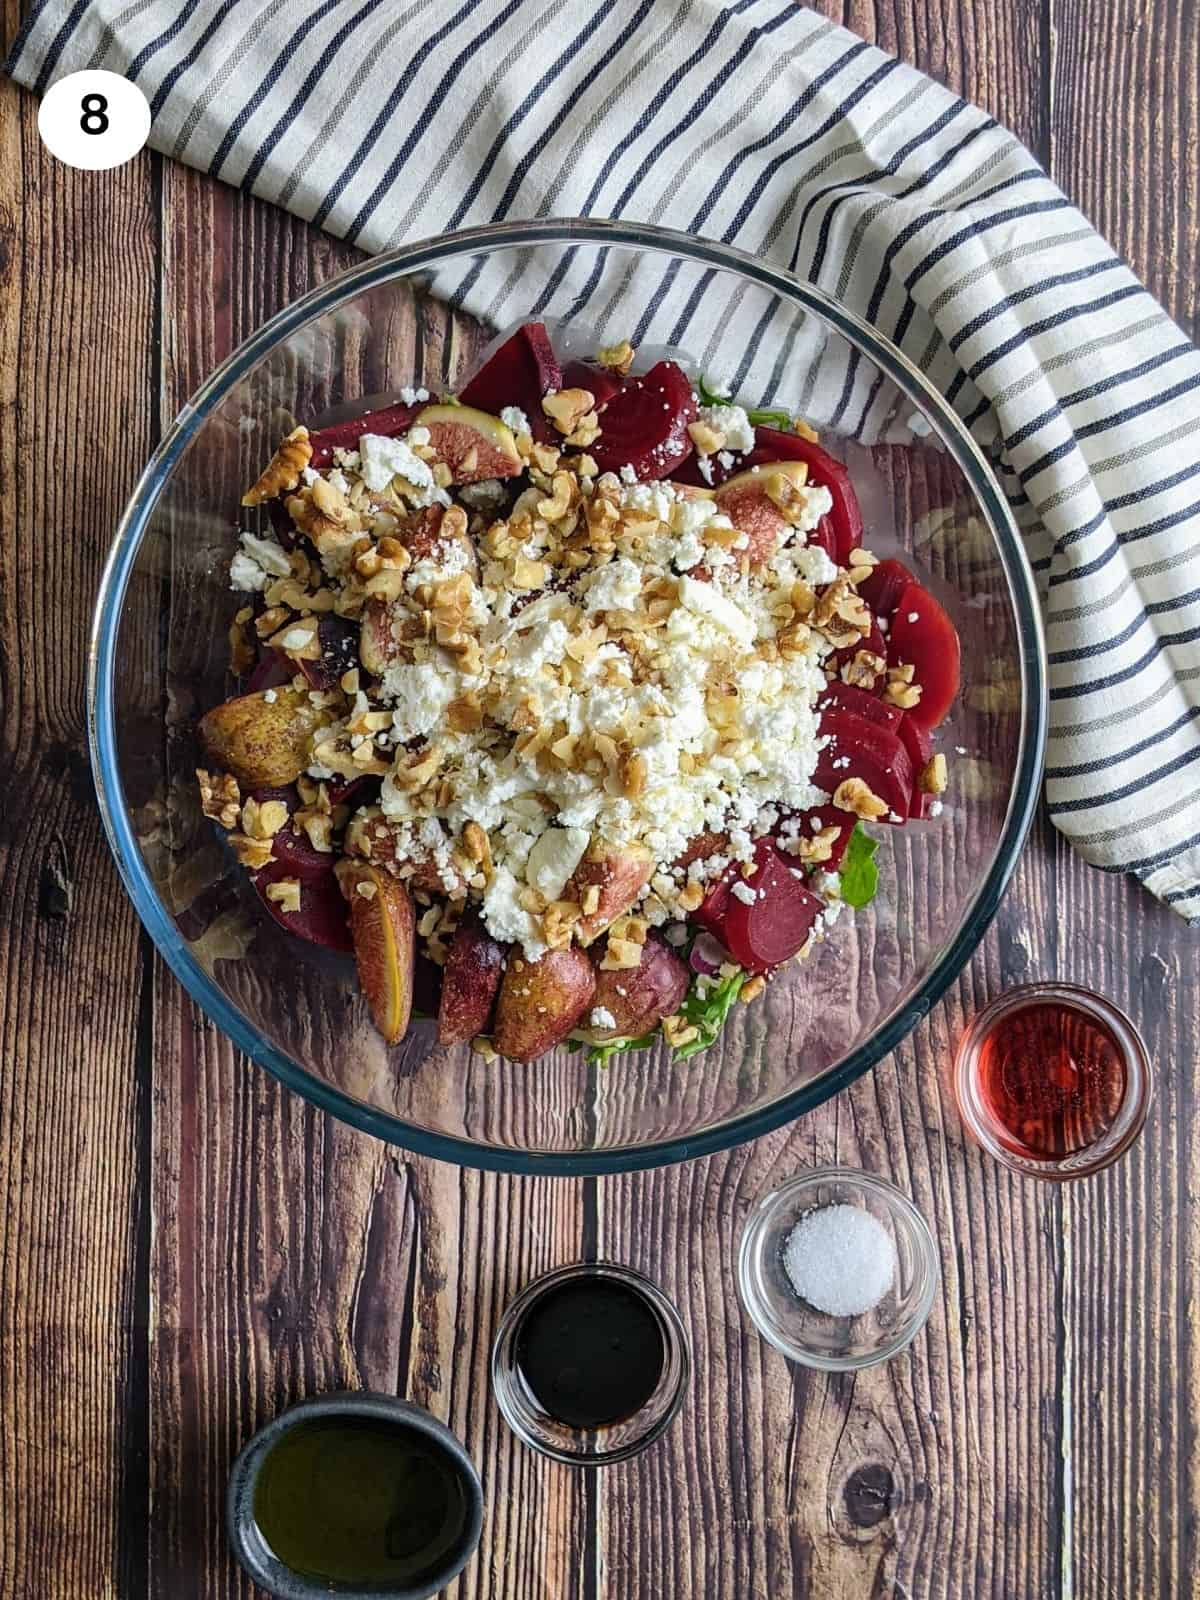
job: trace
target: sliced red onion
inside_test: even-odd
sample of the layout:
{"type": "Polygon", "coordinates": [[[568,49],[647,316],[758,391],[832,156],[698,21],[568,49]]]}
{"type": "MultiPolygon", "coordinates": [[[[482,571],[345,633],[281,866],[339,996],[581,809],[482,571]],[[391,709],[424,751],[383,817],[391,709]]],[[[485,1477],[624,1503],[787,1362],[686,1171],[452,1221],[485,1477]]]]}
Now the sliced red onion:
{"type": "Polygon", "coordinates": [[[716,938],[705,931],[697,936],[689,956],[689,962],[693,971],[709,976],[717,974],[724,963],[731,962],[732,958],[729,953],[716,938]]]}

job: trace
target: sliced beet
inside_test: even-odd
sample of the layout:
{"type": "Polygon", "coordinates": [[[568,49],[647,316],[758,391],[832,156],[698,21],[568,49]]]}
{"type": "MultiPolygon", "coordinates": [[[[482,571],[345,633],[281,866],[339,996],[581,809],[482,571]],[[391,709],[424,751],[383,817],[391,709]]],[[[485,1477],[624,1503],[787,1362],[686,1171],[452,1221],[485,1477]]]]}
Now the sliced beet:
{"type": "Polygon", "coordinates": [[[561,388],[582,388],[592,393],[597,407],[602,407],[623,387],[622,380],[611,370],[595,362],[574,359],[567,362],[562,370],[561,388]]]}
{"type": "Polygon", "coordinates": [[[900,708],[887,703],[865,689],[834,679],[823,690],[817,701],[817,710],[822,713],[837,711],[849,712],[897,732],[904,715],[900,708]]]}
{"type": "Polygon", "coordinates": [[[253,693],[274,688],[278,688],[290,683],[295,673],[295,669],[289,660],[274,648],[268,647],[262,650],[259,661],[246,680],[245,693],[253,693]]]}
{"type": "Polygon", "coordinates": [[[295,869],[275,860],[249,876],[269,915],[286,931],[306,941],[348,954],[353,948],[349,924],[348,908],[333,871],[333,857],[326,857],[327,869],[321,876],[300,882],[300,910],[288,913],[266,896],[267,884],[300,876],[295,869]]]}
{"type": "Polygon", "coordinates": [[[371,803],[374,791],[378,789],[381,779],[370,774],[362,777],[348,778],[336,776],[332,779],[325,780],[327,797],[331,805],[348,804],[352,801],[358,806],[371,803]]]}
{"type": "Polygon", "coordinates": [[[917,725],[927,728],[936,727],[944,720],[958,692],[960,680],[960,642],[954,625],[942,606],[921,584],[914,582],[906,586],[899,597],[888,635],[888,660],[893,665],[911,665],[914,669],[913,682],[921,686],[921,699],[907,714],[917,725]]]}
{"type": "Polygon", "coordinates": [[[372,411],[312,432],[309,437],[313,452],[310,464],[313,469],[322,469],[332,464],[335,449],[356,450],[363,434],[371,434],[391,438],[407,432],[422,405],[397,404],[372,411]]]}
{"type": "Polygon", "coordinates": [[[314,660],[300,660],[296,664],[312,689],[322,691],[333,689],[345,673],[359,665],[359,627],[330,612],[320,615],[318,626],[318,641],[321,647],[321,656],[314,660]]]}
{"type": "Polygon", "coordinates": [[[496,415],[509,405],[520,408],[528,419],[533,438],[546,442],[551,437],[551,426],[540,404],[546,394],[563,386],[562,374],[545,326],[539,321],[523,325],[497,349],[461,390],[459,398],[463,404],[496,415]]]}
{"type": "Polygon", "coordinates": [[[711,884],[701,905],[693,914],[694,919],[717,939],[721,941],[725,913],[733,883],[740,874],[740,864],[735,862],[729,865],[718,879],[711,884]]]}
{"type": "Polygon", "coordinates": [[[588,449],[601,471],[617,471],[624,466],[629,466],[640,480],[659,479],[670,475],[693,451],[687,425],[695,419],[697,408],[691,385],[684,371],[674,362],[661,361],[643,376],[628,380],[599,412],[600,435],[588,449]]]}
{"type": "Polygon", "coordinates": [[[804,886],[802,870],[795,861],[781,854],[770,839],[759,840],[755,852],[757,871],[749,879],[741,877],[731,886],[723,917],[723,941],[736,961],[750,971],[764,972],[796,956],[808,939],[825,903],[804,886]]]}
{"type": "Polygon", "coordinates": [[[897,559],[889,558],[878,563],[869,576],[858,585],[858,591],[865,600],[876,617],[890,620],[895,613],[900,594],[907,585],[916,581],[907,567],[897,559]]]}
{"type": "Polygon", "coordinates": [[[272,853],[276,862],[283,870],[282,876],[294,876],[306,883],[315,882],[331,870],[335,857],[330,853],[316,850],[305,833],[290,823],[275,835],[272,841],[272,853]]]}
{"type": "Polygon", "coordinates": [[[910,808],[910,818],[923,819],[929,815],[929,807],[934,797],[921,790],[919,783],[920,774],[933,755],[933,740],[928,730],[912,720],[911,713],[905,713],[897,731],[909,755],[914,774],[914,783],[910,808]]]}
{"type": "Polygon", "coordinates": [[[908,815],[914,780],[912,765],[907,750],[896,733],[879,724],[842,710],[830,710],[822,720],[821,731],[830,738],[819,754],[812,782],[833,794],[845,779],[858,778],[890,809],[882,821],[905,821],[908,815]]]}

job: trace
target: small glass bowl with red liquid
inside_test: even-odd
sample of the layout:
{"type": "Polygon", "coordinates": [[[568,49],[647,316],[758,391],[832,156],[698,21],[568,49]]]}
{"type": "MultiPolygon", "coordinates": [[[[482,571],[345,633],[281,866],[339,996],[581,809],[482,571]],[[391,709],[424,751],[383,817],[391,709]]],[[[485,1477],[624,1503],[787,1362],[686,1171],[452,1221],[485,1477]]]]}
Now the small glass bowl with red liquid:
{"type": "Polygon", "coordinates": [[[1090,1176],[1114,1162],[1129,1148],[1143,1127],[1152,1092],[1152,1071],[1144,1043],[1130,1019],[1111,1002],[1088,990],[1068,984],[1042,983],[1010,989],[975,1015],[958,1046],[953,1083],[960,1111],[969,1130],[989,1153],[1013,1171],[1054,1181],[1090,1176]]]}

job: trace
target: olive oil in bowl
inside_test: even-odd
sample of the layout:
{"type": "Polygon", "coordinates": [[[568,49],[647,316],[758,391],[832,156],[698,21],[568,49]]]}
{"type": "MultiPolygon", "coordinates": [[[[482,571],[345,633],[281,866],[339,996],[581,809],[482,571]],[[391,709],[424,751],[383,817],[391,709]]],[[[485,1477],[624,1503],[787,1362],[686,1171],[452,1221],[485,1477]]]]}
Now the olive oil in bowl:
{"type": "Polygon", "coordinates": [[[251,1441],[236,1464],[230,1492],[230,1527],[236,1553],[256,1581],[271,1593],[293,1600],[317,1594],[396,1596],[408,1600],[440,1591],[461,1568],[478,1541],[481,1498],[477,1479],[457,1440],[433,1418],[404,1402],[383,1396],[345,1395],[310,1402],[284,1414],[251,1441]]]}

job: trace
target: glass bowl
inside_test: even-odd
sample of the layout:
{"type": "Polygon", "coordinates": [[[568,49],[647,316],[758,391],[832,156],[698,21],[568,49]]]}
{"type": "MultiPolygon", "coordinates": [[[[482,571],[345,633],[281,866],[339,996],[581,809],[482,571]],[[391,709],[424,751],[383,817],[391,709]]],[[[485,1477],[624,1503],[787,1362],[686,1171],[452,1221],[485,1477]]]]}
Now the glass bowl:
{"type": "Polygon", "coordinates": [[[563,1464],[587,1467],[609,1466],[633,1457],[663,1435],[679,1411],[690,1381],[691,1361],[688,1338],[677,1308],[654,1283],[633,1269],[614,1263],[577,1263],[552,1271],[528,1285],[506,1309],[494,1339],[491,1360],[492,1385],[502,1414],[515,1435],[533,1449],[563,1464]],[[570,1282],[594,1280],[601,1277],[627,1287],[654,1312],[662,1337],[664,1356],[662,1372],[654,1392],[637,1411],[614,1425],[584,1430],[567,1425],[547,1413],[530,1388],[517,1361],[520,1336],[526,1316],[545,1295],[570,1282]]]}
{"type": "Polygon", "coordinates": [[[826,1099],[890,1051],[951,983],[979,941],[1011,875],[1036,802],[1045,729],[1044,650],[1033,581],[1006,504],[979,448],[933,387],[896,349],[818,290],[736,249],[650,226],[586,220],[513,223],[463,231],[377,257],[329,281],[277,314],[215,371],[172,425],[134,491],[106,566],[96,607],[89,674],[89,729],[102,816],[126,887],[159,950],[194,999],[243,1050],[292,1088],[363,1130],[444,1159],[520,1172],[603,1173],[696,1156],[762,1134],[826,1099]],[[241,492],[296,421],[329,422],[409,386],[451,390],[474,367],[487,340],[532,315],[541,316],[573,351],[631,336],[648,359],[677,348],[695,373],[725,377],[741,397],[808,416],[854,473],[872,549],[904,552],[953,614],[963,640],[964,690],[940,743],[951,756],[951,789],[941,819],[890,831],[881,851],[881,894],[755,1004],[737,1007],[718,1048],[680,1063],[663,1047],[598,1068],[561,1049],[531,1067],[490,1063],[464,1048],[440,1049],[426,1021],[390,1050],[373,1030],[349,960],[301,943],[275,926],[199,811],[194,782],[196,718],[227,695],[227,628],[242,599],[228,587],[241,492]],[[484,329],[459,310],[495,317],[484,329]]]}
{"type": "Polygon", "coordinates": [[[743,1230],[738,1259],[738,1283],[743,1303],[762,1336],[791,1360],[819,1369],[842,1371],[867,1367],[892,1358],[912,1341],[928,1319],[940,1278],[937,1249],[927,1224],[910,1200],[888,1181],[850,1168],[828,1167],[799,1173],[758,1202],[743,1230]],[[807,1305],[794,1291],[784,1265],[784,1247],[794,1226],[809,1213],[833,1204],[863,1208],[881,1224],[893,1243],[896,1259],[892,1286],[871,1310],[855,1316],[831,1315],[807,1305]]]}

